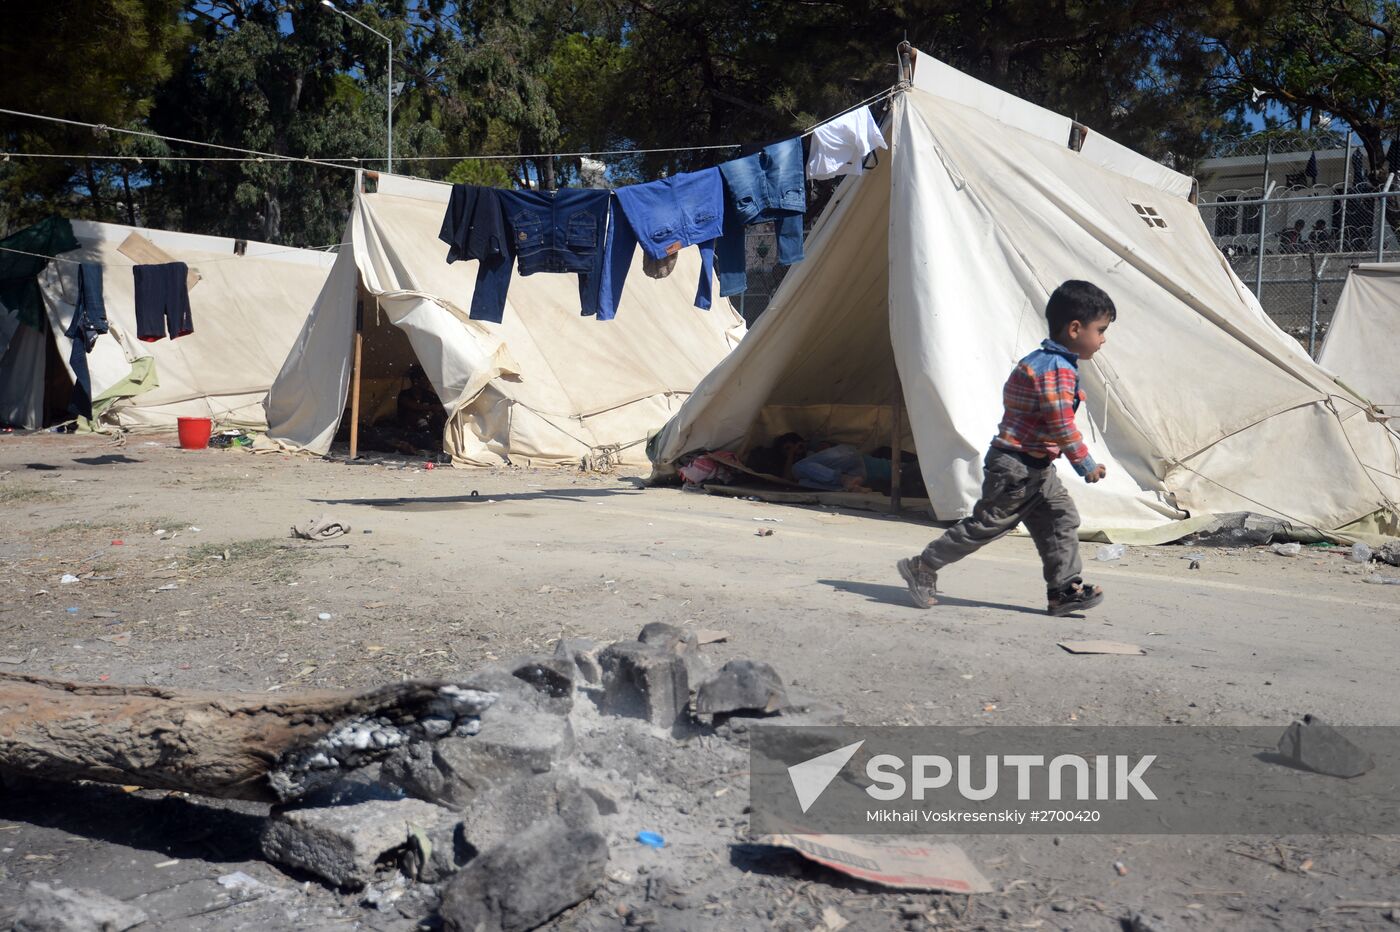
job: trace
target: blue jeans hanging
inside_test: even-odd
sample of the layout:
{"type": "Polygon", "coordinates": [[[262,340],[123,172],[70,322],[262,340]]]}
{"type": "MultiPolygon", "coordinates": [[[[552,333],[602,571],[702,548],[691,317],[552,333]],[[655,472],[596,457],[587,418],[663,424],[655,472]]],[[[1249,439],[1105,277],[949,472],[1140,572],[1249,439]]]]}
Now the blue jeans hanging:
{"type": "Polygon", "coordinates": [[[721,296],[742,293],[747,289],[745,227],[775,220],[779,263],[790,265],[803,260],[803,220],[806,205],[805,178],[801,139],[796,138],[775,144],[749,156],[719,165],[726,189],[723,235],[716,250],[721,296]]]}

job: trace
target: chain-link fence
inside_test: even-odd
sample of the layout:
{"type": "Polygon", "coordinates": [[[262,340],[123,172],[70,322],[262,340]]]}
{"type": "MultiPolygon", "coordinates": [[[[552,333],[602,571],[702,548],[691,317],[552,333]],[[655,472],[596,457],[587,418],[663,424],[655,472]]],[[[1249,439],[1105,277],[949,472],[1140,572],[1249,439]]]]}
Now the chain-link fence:
{"type": "Polygon", "coordinates": [[[777,241],[773,224],[763,224],[748,228],[746,238],[746,253],[747,289],[742,293],[733,297],[732,301],[749,326],[753,325],[768,306],[790,267],[777,263],[777,241]]]}
{"type": "MultiPolygon", "coordinates": [[[[1263,181],[1273,173],[1289,184],[1201,191],[1198,204],[1205,226],[1239,278],[1256,294],[1269,317],[1315,355],[1322,343],[1350,268],[1356,264],[1400,259],[1400,177],[1392,176],[1379,188],[1363,175],[1357,149],[1341,148],[1336,135],[1318,132],[1288,139],[1286,144],[1255,139],[1240,140],[1215,163],[1228,162],[1231,170],[1263,181]],[[1319,174],[1332,184],[1303,184],[1319,174]]],[[[748,288],[733,301],[751,326],[765,310],[789,269],[778,263],[776,237],[771,225],[750,227],[746,237],[748,288]]]]}
{"type": "Polygon", "coordinates": [[[1222,141],[1196,171],[1201,188],[1199,207],[1205,225],[1237,274],[1256,295],[1267,314],[1315,355],[1321,344],[1350,268],[1358,263],[1400,259],[1400,191],[1392,195],[1398,150],[1394,143],[1383,164],[1371,165],[1363,148],[1347,132],[1320,125],[1309,129],[1282,128],[1222,141]]]}
{"type": "Polygon", "coordinates": [[[1265,311],[1283,329],[1300,340],[1314,355],[1320,346],[1350,268],[1358,263],[1386,261],[1387,256],[1400,260],[1400,196],[1363,184],[1351,185],[1348,193],[1321,187],[1295,187],[1267,192],[1241,191],[1202,193],[1199,206],[1204,222],[1237,275],[1254,291],[1265,311]]]}

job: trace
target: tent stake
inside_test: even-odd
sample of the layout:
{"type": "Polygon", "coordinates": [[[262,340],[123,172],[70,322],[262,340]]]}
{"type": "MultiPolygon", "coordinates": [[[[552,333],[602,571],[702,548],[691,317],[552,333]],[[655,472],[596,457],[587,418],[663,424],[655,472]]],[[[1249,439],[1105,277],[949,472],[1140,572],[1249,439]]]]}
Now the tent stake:
{"type": "Polygon", "coordinates": [[[351,418],[349,448],[349,457],[351,461],[357,459],[361,377],[362,337],[364,306],[362,300],[357,300],[356,311],[356,327],[354,337],[351,400],[351,418]]]}
{"type": "Polygon", "coordinates": [[[896,377],[896,387],[892,407],[891,470],[890,512],[897,515],[901,509],[902,452],[901,447],[902,397],[902,389],[896,377]]]}

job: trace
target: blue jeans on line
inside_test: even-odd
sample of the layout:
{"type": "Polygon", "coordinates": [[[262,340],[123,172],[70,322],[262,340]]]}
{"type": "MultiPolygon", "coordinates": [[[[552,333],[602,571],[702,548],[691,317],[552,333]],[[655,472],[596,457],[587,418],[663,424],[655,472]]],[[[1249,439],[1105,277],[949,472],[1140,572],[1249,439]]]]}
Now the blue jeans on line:
{"type": "Polygon", "coordinates": [[[615,208],[606,246],[599,319],[614,317],[637,244],[653,259],[662,259],[685,247],[696,245],[700,248],[702,268],[694,304],[701,309],[710,309],[715,242],[723,232],[724,198],[722,179],[718,169],[712,168],[696,172],[679,174],[656,182],[619,188],[615,193],[615,208]]]}
{"type": "Polygon", "coordinates": [[[806,206],[805,173],[800,139],[794,138],[767,147],[757,153],[722,164],[719,168],[727,190],[723,235],[716,252],[722,297],[743,292],[747,288],[745,226],[776,220],[779,263],[790,265],[803,260],[803,218],[806,206]]]}

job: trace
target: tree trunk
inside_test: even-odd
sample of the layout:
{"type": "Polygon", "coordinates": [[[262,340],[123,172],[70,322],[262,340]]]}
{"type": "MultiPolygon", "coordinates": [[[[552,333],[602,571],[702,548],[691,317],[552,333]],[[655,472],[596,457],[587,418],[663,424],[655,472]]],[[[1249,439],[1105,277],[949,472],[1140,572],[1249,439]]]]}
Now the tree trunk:
{"type": "Polygon", "coordinates": [[[84,171],[94,212],[101,217],[103,201],[99,185],[93,167],[93,159],[84,159],[84,171]]]}
{"type": "Polygon", "coordinates": [[[130,184],[130,172],[124,168],[122,172],[125,197],[129,225],[134,227],[138,225],[137,222],[133,196],[130,184]]]}
{"type": "Polygon", "coordinates": [[[264,801],[288,800],[339,778],[347,771],[388,755],[393,747],[479,726],[475,716],[494,701],[494,695],[437,683],[406,682],[361,692],[324,690],[282,694],[179,691],[157,687],[78,684],[19,674],[0,674],[0,771],[53,780],[84,780],[187,791],[207,796],[264,801]],[[425,718],[437,723],[431,734],[422,726],[425,718]]]}
{"type": "Polygon", "coordinates": [[[281,212],[280,201],[276,193],[270,190],[266,194],[262,239],[266,242],[277,243],[281,241],[280,225],[281,221],[281,212]]]}

